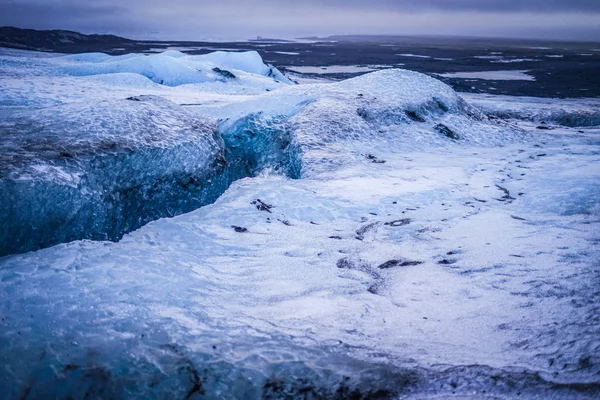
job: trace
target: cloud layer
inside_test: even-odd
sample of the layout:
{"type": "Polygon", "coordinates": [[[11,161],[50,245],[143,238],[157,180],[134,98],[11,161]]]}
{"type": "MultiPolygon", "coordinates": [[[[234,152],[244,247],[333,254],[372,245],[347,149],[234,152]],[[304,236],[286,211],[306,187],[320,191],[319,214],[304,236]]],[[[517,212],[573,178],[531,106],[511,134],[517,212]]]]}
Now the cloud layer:
{"type": "Polygon", "coordinates": [[[246,38],[258,35],[288,37],[307,35],[352,34],[434,34],[515,37],[545,37],[555,39],[571,39],[600,40],[600,0],[391,0],[197,0],[97,0],[85,3],[79,0],[0,0],[0,24],[41,29],[70,29],[88,32],[108,32],[136,37],[158,37],[166,39],[246,38]]]}

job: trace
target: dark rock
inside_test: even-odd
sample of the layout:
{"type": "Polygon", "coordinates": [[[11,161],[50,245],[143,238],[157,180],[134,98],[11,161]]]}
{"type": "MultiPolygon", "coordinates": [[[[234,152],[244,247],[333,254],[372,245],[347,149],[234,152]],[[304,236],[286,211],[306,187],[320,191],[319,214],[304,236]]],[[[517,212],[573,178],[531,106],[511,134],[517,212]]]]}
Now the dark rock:
{"type": "Polygon", "coordinates": [[[379,284],[373,284],[366,290],[369,292],[373,294],[379,294],[380,286],[379,284]]]}
{"type": "Polygon", "coordinates": [[[369,224],[362,227],[356,231],[357,237],[356,235],[356,239],[361,240],[363,240],[365,236],[366,233],[376,227],[379,224],[376,222],[369,224]]]}
{"type": "Polygon", "coordinates": [[[438,107],[444,112],[448,112],[449,111],[449,107],[444,103],[440,100],[436,98],[434,98],[438,107]]]}
{"type": "Polygon", "coordinates": [[[242,233],[247,232],[248,230],[247,228],[233,225],[231,227],[233,228],[235,232],[242,233]]]}
{"type": "Polygon", "coordinates": [[[411,223],[411,219],[407,218],[403,219],[402,219],[391,221],[392,222],[387,222],[383,225],[394,227],[398,227],[407,225],[411,223]]]}
{"type": "Polygon", "coordinates": [[[373,163],[377,163],[381,164],[386,162],[385,160],[381,160],[379,159],[375,156],[371,154],[366,154],[365,156],[369,161],[370,159],[373,163]]]}
{"type": "Polygon", "coordinates": [[[402,262],[398,260],[389,260],[381,264],[376,268],[381,269],[387,269],[392,268],[397,266],[402,262]]]}
{"type": "Polygon", "coordinates": [[[362,118],[366,120],[368,117],[368,113],[366,109],[362,108],[357,108],[356,113],[357,111],[357,115],[358,115],[362,118]]]}
{"type": "Polygon", "coordinates": [[[438,124],[434,126],[434,128],[437,132],[442,134],[447,137],[454,140],[458,140],[460,139],[459,135],[455,133],[452,129],[443,124],[438,124]]]}
{"type": "Polygon", "coordinates": [[[221,69],[218,67],[214,67],[212,70],[217,73],[221,75],[226,78],[231,79],[235,79],[236,77],[234,74],[229,71],[221,69]]]}
{"type": "Polygon", "coordinates": [[[456,263],[456,260],[452,260],[444,259],[440,261],[438,261],[438,264],[443,265],[450,265],[456,263]]]}
{"type": "Polygon", "coordinates": [[[264,203],[262,200],[259,199],[254,200],[251,204],[255,205],[258,210],[267,212],[272,213],[271,209],[275,206],[264,203]]]}
{"type": "Polygon", "coordinates": [[[336,239],[341,240],[342,238],[342,237],[335,235],[327,237],[331,239],[336,239]]]}
{"type": "Polygon", "coordinates": [[[497,199],[500,201],[515,200],[514,198],[510,196],[510,194],[509,190],[505,188],[498,185],[495,185],[498,189],[504,192],[504,194],[501,199],[497,199]]]}
{"type": "Polygon", "coordinates": [[[341,258],[343,259],[339,259],[336,264],[337,268],[342,269],[351,269],[354,267],[354,263],[348,258],[341,258]]]}
{"type": "Polygon", "coordinates": [[[419,265],[425,263],[421,261],[404,261],[398,265],[401,267],[410,266],[414,266],[419,265]]]}
{"type": "Polygon", "coordinates": [[[397,260],[389,260],[376,267],[379,269],[387,269],[395,267],[402,267],[419,265],[423,263],[422,261],[411,261],[403,260],[405,261],[397,260]]]}
{"type": "Polygon", "coordinates": [[[511,214],[511,218],[515,219],[516,220],[524,221],[527,219],[518,216],[512,215],[511,214]]]}
{"type": "Polygon", "coordinates": [[[410,120],[417,122],[425,122],[425,119],[419,115],[414,111],[410,110],[406,111],[405,112],[405,113],[410,120]]]}
{"type": "Polygon", "coordinates": [[[550,130],[554,129],[545,125],[540,125],[536,127],[538,128],[536,129],[543,130],[550,130]]]}

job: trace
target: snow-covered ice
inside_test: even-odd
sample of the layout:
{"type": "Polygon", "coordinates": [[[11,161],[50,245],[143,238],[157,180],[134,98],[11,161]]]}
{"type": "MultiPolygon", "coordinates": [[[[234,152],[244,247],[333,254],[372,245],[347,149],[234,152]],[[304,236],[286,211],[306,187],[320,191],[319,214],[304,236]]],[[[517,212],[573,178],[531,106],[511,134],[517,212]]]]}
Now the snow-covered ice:
{"type": "Polygon", "coordinates": [[[0,52],[1,189],[3,241],[4,254],[20,252],[16,240],[54,234],[56,246],[0,258],[0,392],[7,398],[343,398],[592,399],[600,389],[600,310],[598,305],[600,244],[600,128],[595,125],[595,100],[547,100],[474,95],[463,98],[442,82],[415,72],[389,69],[334,83],[298,86],[251,54],[240,53],[187,56],[175,53],[114,58],[96,54],[44,57],[28,52],[0,52]],[[79,240],[104,222],[128,224],[120,241],[79,240]],[[210,79],[186,82],[194,71],[210,79]],[[213,71],[230,71],[236,79],[213,71]]]}

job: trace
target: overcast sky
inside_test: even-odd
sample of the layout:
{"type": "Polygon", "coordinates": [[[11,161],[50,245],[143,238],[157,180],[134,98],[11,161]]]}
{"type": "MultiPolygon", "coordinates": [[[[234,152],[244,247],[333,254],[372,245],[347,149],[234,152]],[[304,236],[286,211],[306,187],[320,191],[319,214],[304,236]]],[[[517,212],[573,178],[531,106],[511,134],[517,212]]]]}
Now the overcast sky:
{"type": "Polygon", "coordinates": [[[304,36],[339,34],[411,34],[456,35],[566,39],[600,40],[600,0],[286,0],[7,0],[0,0],[0,26],[8,25],[26,28],[47,29],[68,29],[91,33],[112,33],[137,38],[174,39],[244,39],[258,36],[288,38],[304,36]]]}

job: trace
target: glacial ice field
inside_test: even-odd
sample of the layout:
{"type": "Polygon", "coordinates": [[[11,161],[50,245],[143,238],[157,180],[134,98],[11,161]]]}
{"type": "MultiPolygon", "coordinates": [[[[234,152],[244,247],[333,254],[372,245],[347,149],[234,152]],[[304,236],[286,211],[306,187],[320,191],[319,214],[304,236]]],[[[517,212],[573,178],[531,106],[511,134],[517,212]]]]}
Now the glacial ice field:
{"type": "Polygon", "coordinates": [[[150,55],[111,56],[98,53],[69,56],[0,49],[0,399],[88,398],[239,399],[594,399],[600,395],[600,99],[567,100],[460,94],[432,77],[406,70],[386,69],[336,83],[298,84],[251,52],[190,56],[174,51],[150,55]]]}

